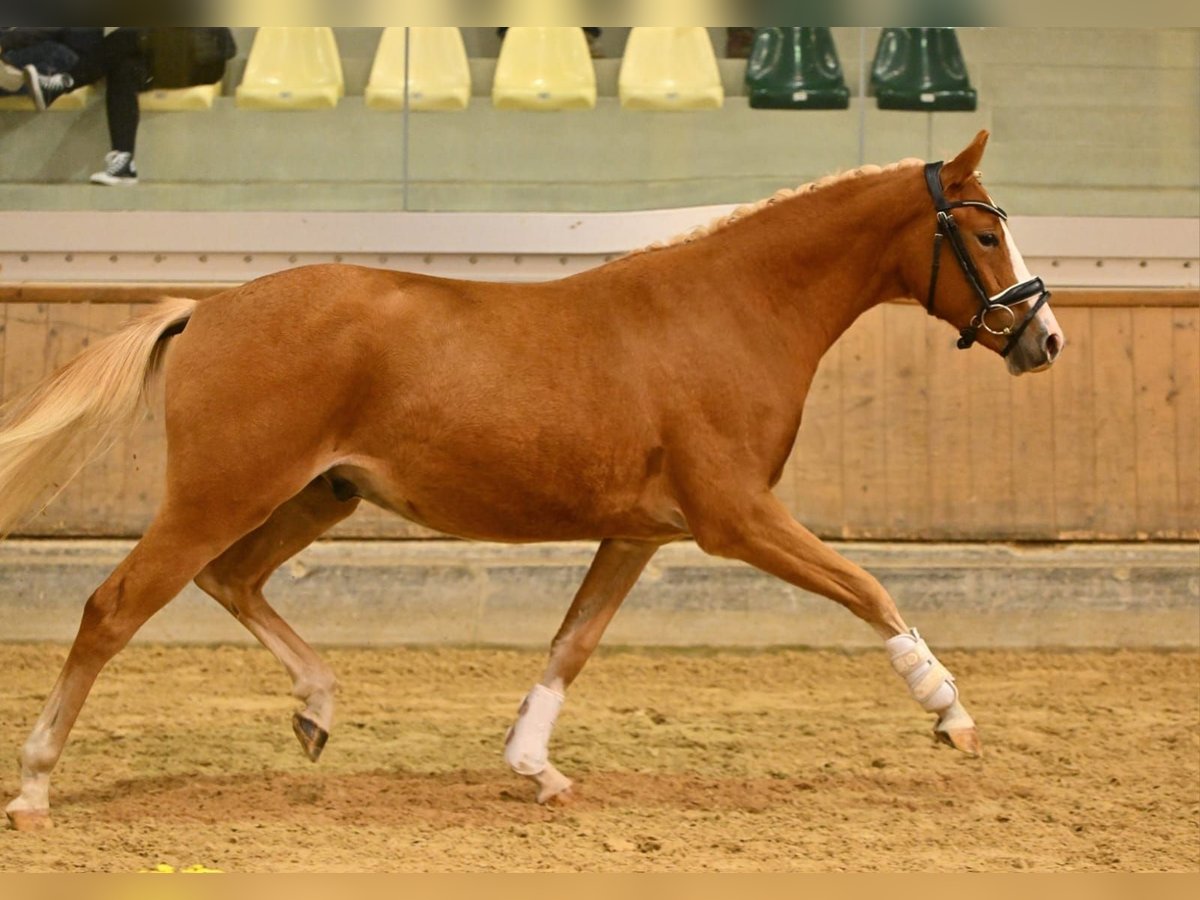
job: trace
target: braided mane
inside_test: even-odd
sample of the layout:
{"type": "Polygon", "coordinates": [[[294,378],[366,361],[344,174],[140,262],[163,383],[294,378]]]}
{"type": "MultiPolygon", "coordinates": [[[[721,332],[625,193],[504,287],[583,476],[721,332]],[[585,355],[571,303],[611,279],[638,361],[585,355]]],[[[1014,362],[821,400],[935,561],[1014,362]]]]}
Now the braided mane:
{"type": "Polygon", "coordinates": [[[796,188],[785,188],[762,200],[740,206],[727,215],[668,240],[657,242],[630,252],[629,256],[665,249],[682,244],[690,243],[722,230],[770,206],[850,181],[923,165],[923,160],[908,158],[886,166],[866,165],[855,169],[832,174],[796,188]]]}

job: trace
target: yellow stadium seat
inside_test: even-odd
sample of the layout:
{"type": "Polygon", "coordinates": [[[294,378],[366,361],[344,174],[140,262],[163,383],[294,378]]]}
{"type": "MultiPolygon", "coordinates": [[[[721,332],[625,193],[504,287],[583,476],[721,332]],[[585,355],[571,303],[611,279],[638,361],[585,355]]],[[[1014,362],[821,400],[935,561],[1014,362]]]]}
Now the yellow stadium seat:
{"type": "MultiPolygon", "coordinates": [[[[62,96],[49,107],[49,111],[68,111],[82,109],[87,106],[93,96],[94,90],[92,86],[84,86],[62,96]]],[[[34,111],[36,108],[31,98],[25,95],[8,95],[0,97],[0,111],[34,111]]]]}
{"type": "Polygon", "coordinates": [[[144,111],[201,111],[211,109],[222,85],[218,83],[178,89],[163,89],[147,91],[139,95],[140,108],[144,111]]]}
{"type": "MultiPolygon", "coordinates": [[[[465,47],[460,30],[456,27],[412,27],[408,29],[412,56],[408,74],[410,80],[408,99],[413,110],[461,110],[468,107],[471,91],[471,76],[465,47]]],[[[393,110],[403,109],[406,101],[405,84],[405,27],[384,28],[365,92],[365,103],[369,108],[393,110]]]]}
{"type": "Polygon", "coordinates": [[[619,93],[622,106],[631,109],[677,110],[711,109],[720,108],[724,101],[724,90],[711,40],[705,27],[632,27],[619,74],[619,93]]]}
{"type": "Polygon", "coordinates": [[[244,77],[236,92],[236,103],[241,108],[267,110],[290,110],[334,108],[345,92],[341,62],[332,29],[328,27],[283,27],[271,26],[258,29],[248,57],[244,77]]]}
{"type": "Polygon", "coordinates": [[[509,27],[498,59],[493,88],[493,104],[500,109],[541,110],[590,109],[595,107],[597,94],[595,71],[583,29],[578,27],[524,27],[509,27]]]}

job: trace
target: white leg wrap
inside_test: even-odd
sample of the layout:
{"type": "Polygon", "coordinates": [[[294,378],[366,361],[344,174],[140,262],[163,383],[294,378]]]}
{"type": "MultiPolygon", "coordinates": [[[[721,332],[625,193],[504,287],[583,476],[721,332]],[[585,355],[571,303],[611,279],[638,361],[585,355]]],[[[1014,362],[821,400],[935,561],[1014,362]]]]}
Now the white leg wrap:
{"type": "Polygon", "coordinates": [[[555,723],[564,701],[564,696],[540,684],[535,686],[525,698],[520,708],[517,720],[508,733],[504,754],[505,760],[514,771],[521,775],[534,776],[544,771],[548,764],[548,743],[555,723]]]}
{"type": "Polygon", "coordinates": [[[911,634],[901,635],[888,640],[885,644],[893,668],[906,682],[912,695],[927,712],[941,713],[953,706],[959,696],[952,675],[935,657],[917,631],[913,629],[911,634]]]}

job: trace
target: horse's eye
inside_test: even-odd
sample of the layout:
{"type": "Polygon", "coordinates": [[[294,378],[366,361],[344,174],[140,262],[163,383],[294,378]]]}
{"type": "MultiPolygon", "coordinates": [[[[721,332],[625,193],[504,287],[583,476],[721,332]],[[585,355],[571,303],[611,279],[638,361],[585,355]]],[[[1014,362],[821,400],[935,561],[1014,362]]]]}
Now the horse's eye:
{"type": "Polygon", "coordinates": [[[999,245],[999,240],[996,234],[989,232],[977,235],[977,239],[982,246],[991,248],[999,245]]]}

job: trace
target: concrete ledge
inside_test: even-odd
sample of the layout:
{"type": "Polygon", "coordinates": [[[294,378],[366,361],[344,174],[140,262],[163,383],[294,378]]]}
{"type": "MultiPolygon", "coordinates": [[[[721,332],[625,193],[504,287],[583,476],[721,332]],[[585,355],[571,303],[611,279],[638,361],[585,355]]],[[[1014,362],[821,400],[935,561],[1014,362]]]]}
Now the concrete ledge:
{"type": "MultiPolygon", "coordinates": [[[[1091,544],[1024,546],[988,544],[846,544],[837,548],[872,571],[891,590],[908,619],[941,647],[1200,647],[1200,550],[1192,544],[1091,544]]],[[[508,546],[441,541],[341,542],[315,544],[276,574],[267,591],[275,606],[310,642],[326,644],[450,644],[547,645],[585,571],[594,548],[583,544],[508,546]]],[[[608,644],[679,646],[876,646],[875,634],[839,607],[743,565],[709,557],[687,542],[661,549],[605,636],[608,644]]],[[[71,640],[85,599],[133,545],[127,541],[11,541],[0,545],[0,641],[71,640]]],[[[186,643],[250,642],[249,635],[212,601],[192,586],[142,630],[139,640],[186,643]]]]}

